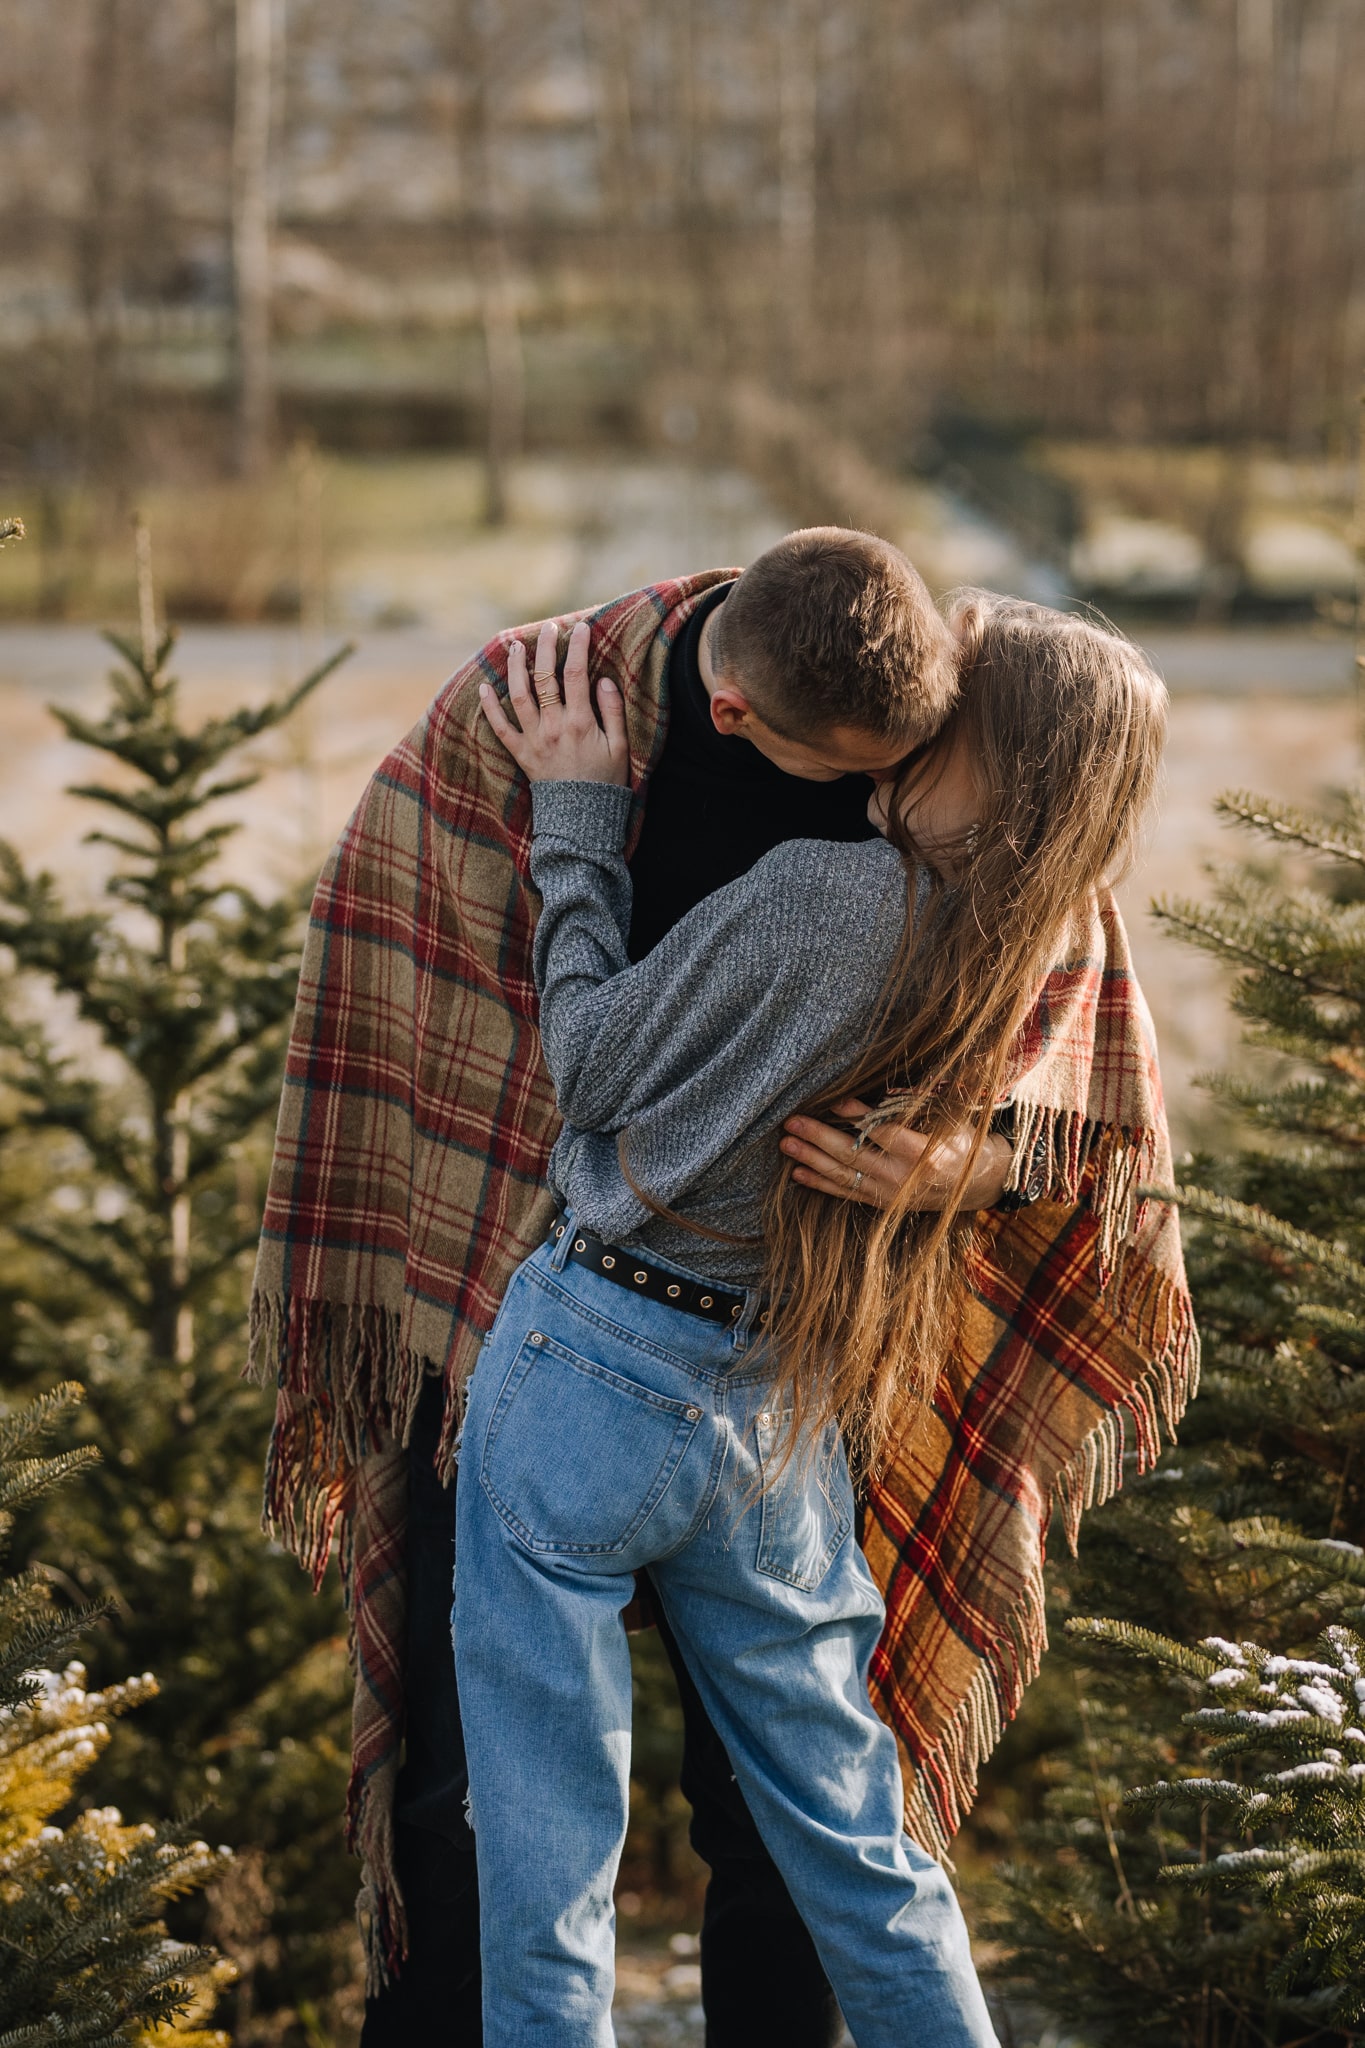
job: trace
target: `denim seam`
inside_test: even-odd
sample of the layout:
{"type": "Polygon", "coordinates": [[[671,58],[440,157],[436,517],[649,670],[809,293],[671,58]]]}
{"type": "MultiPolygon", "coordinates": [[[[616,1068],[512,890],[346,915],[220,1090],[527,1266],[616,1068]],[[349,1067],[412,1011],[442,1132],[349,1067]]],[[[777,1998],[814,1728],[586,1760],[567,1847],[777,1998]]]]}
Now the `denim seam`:
{"type": "MultiPolygon", "coordinates": [[[[710,1469],[698,1509],[680,1540],[666,1551],[660,1553],[659,1562],[663,1562],[677,1555],[691,1543],[715,1507],[728,1448],[724,1432],[718,1428],[710,1469]]],[[[717,1410],[716,1421],[721,1420],[721,1411],[717,1410]]]]}
{"type": "MultiPolygon", "coordinates": [[[[541,1341],[530,1348],[541,1356],[556,1356],[574,1368],[611,1385],[626,1394],[658,1409],[683,1417],[694,1403],[669,1396],[635,1382],[598,1361],[583,1356],[565,1344],[563,1340],[548,1333],[537,1333],[541,1341]]],[[[530,1341],[529,1337],[523,1340],[519,1350],[524,1350],[530,1341]]]]}
{"type": "Polygon", "coordinates": [[[762,1534],[760,1529],[760,1551],[755,1568],[761,1575],[786,1584],[795,1590],[814,1592],[819,1590],[838,1551],[849,1534],[851,1520],[844,1519],[836,1534],[830,1540],[815,1572],[796,1573],[762,1560],[762,1534]]]}
{"type": "MultiPolygon", "coordinates": [[[[842,1505],[836,1508],[827,1491],[823,1478],[816,1475],[820,1494],[834,1519],[834,1526],[814,1568],[798,1572],[765,1560],[765,1542],[770,1526],[770,1513],[775,1513],[777,1505],[766,1483],[767,1460],[761,1436],[756,1432],[756,1445],[760,1470],[765,1474],[765,1485],[761,1496],[759,1533],[755,1569],[762,1575],[802,1591],[813,1592],[818,1590],[852,1526],[852,1517],[842,1505]]],[[[773,1417],[775,1429],[790,1419],[791,1411],[787,1410],[773,1417]]]]}

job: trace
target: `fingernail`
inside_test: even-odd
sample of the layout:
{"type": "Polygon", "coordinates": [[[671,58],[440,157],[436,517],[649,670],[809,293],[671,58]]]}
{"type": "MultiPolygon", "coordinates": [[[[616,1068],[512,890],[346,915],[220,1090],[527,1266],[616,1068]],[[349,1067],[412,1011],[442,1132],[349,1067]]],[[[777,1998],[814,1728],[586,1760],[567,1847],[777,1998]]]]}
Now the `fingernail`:
{"type": "Polygon", "coordinates": [[[615,693],[617,690],[617,684],[609,677],[602,677],[599,682],[598,689],[615,693]]]}

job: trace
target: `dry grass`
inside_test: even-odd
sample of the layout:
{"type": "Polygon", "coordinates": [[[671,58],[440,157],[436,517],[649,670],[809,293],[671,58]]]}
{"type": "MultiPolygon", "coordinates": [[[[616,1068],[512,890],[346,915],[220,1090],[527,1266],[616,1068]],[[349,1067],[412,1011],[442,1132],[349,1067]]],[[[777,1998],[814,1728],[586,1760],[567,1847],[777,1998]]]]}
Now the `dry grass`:
{"type": "Polygon", "coordinates": [[[1250,449],[1227,449],[1211,446],[1051,441],[1036,444],[1033,458],[1069,483],[1080,500],[1083,522],[1107,512],[1172,523],[1196,536],[1214,561],[1237,559],[1248,528],[1263,518],[1290,513],[1349,541],[1353,512],[1354,471],[1351,463],[1275,458],[1250,449]]]}
{"type": "Polygon", "coordinates": [[[0,559],[0,619],[44,618],[96,622],[126,615],[135,607],[130,522],[133,502],[152,531],[159,597],[168,615],[182,621],[248,622],[296,617],[310,577],[330,579],[370,548],[400,552],[477,539],[482,499],[480,466],[472,457],[366,460],[315,456],[315,485],[310,495],[297,460],[284,462],[262,483],[190,480],[154,484],[132,496],[20,484],[9,492],[14,512],[28,529],[29,545],[0,559]]]}

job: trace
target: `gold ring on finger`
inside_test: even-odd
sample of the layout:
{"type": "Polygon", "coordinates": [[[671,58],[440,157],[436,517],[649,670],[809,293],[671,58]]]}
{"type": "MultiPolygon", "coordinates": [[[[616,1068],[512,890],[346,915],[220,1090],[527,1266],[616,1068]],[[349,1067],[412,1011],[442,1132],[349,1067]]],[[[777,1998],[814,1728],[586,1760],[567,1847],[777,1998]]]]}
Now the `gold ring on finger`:
{"type": "Polygon", "coordinates": [[[560,693],[558,679],[553,676],[549,678],[535,678],[535,692],[538,702],[543,705],[560,701],[560,693]]]}

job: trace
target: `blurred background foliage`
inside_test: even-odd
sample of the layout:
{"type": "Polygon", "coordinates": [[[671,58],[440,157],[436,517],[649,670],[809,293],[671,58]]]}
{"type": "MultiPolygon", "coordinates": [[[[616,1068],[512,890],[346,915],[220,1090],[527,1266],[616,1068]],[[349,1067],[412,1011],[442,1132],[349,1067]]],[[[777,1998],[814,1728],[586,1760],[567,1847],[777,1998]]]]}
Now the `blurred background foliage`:
{"type": "Polygon", "coordinates": [[[35,543],[3,602],[50,616],[92,616],[107,605],[122,511],[152,481],[189,498],[163,568],[176,616],[262,617],[299,605],[298,578],[282,567],[272,453],[304,436],[349,456],[469,448],[482,454],[481,511],[496,522],[508,509],[508,464],[520,449],[669,449],[745,460],[837,514],[869,516],[862,479],[810,461],[812,438],[845,442],[887,475],[944,486],[1019,533],[1028,553],[1087,592],[1220,611],[1348,592],[1354,401],[1365,344],[1365,20],[1351,0],[960,0],[418,0],[69,0],[57,23],[40,0],[10,0],[0,98],[0,454],[35,543]]]}

